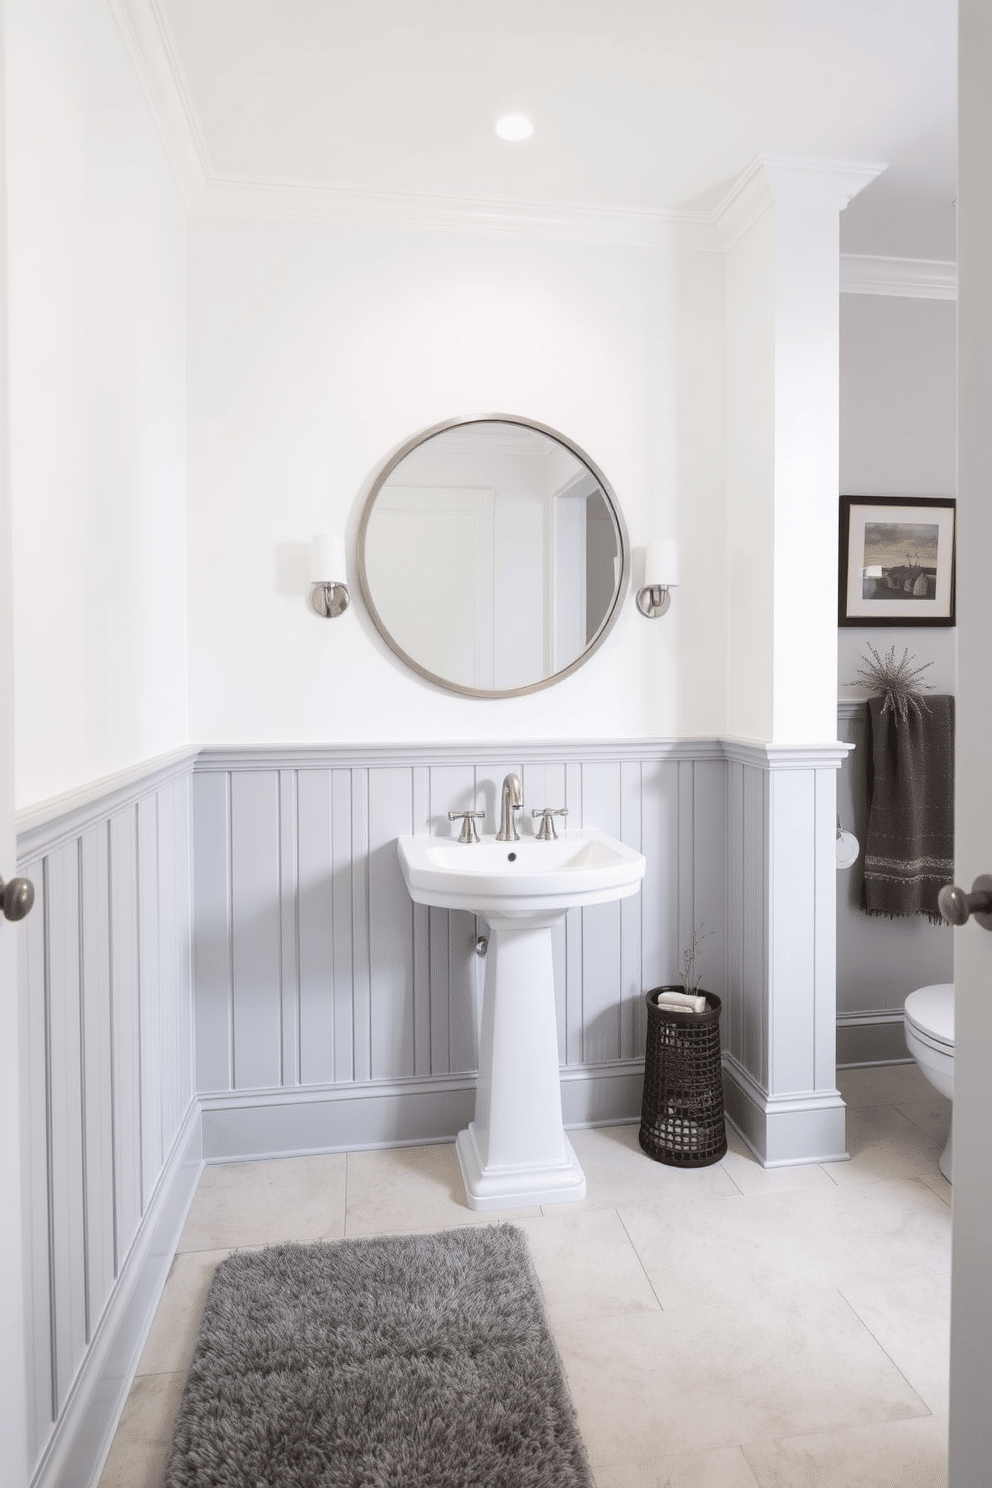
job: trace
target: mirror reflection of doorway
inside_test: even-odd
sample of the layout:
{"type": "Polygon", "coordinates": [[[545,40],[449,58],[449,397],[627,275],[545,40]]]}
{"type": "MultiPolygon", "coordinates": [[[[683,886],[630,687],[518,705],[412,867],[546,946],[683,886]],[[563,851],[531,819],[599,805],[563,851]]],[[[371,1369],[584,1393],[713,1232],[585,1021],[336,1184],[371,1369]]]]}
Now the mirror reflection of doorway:
{"type": "Polygon", "coordinates": [[[381,617],[393,634],[402,633],[407,647],[430,672],[480,687],[494,687],[494,492],[486,489],[391,486],[380,492],[376,510],[389,539],[375,545],[366,560],[381,617]],[[451,614],[458,614],[458,624],[451,624],[451,614]]]}
{"type": "Polygon", "coordinates": [[[584,650],[598,632],[611,609],[615,598],[618,549],[615,523],[602,491],[591,473],[584,470],[565,490],[554,493],[552,583],[550,587],[552,617],[548,629],[553,648],[548,658],[549,670],[554,672],[584,650]]]}
{"type": "Polygon", "coordinates": [[[386,641],[404,662],[444,687],[480,696],[511,696],[536,689],[571,671],[599,646],[615,620],[627,577],[627,550],[622,519],[605,477],[560,435],[510,416],[451,422],[410,441],[393,455],[369,494],[358,533],[359,574],[371,617],[386,641]]]}

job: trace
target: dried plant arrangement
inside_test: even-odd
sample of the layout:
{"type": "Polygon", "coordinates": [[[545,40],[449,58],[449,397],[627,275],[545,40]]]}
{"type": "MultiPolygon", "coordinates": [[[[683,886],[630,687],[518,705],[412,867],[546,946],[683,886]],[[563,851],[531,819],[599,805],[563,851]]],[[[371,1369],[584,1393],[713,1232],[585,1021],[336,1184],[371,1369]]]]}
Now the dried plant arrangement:
{"type": "Polygon", "coordinates": [[[715,932],[709,931],[704,932],[702,925],[694,928],[690,946],[683,952],[682,983],[685,994],[692,996],[698,995],[701,978],[701,972],[697,965],[697,959],[701,942],[715,932]]]}
{"type": "Polygon", "coordinates": [[[906,647],[900,660],[896,661],[894,644],[883,659],[871,644],[867,643],[873,661],[864,656],[856,681],[847,686],[866,685],[884,698],[882,713],[892,711],[897,722],[907,722],[911,711],[919,717],[929,709],[920,689],[934,690],[930,683],[921,680],[922,673],[933,664],[929,662],[913,667],[914,658],[906,647]]]}

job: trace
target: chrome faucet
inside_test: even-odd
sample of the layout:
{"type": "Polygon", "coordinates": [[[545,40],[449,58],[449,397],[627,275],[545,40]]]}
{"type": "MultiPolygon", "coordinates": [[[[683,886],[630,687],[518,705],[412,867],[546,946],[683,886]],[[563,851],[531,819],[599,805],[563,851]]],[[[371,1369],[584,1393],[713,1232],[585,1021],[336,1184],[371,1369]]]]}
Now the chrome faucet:
{"type": "Polygon", "coordinates": [[[518,775],[511,773],[506,775],[503,782],[501,796],[500,824],[496,840],[502,842],[520,840],[513,813],[523,807],[522,785],[518,775]]]}

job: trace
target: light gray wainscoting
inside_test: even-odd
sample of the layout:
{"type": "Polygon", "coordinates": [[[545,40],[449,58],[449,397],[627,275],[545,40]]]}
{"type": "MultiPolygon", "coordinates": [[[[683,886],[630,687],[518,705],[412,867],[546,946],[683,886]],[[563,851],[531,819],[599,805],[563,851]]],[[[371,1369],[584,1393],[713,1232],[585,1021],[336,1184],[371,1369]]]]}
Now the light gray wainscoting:
{"type": "Polygon", "coordinates": [[[863,851],[853,868],[837,874],[837,1064],[844,1067],[911,1060],[905,1044],[903,1008],[907,995],[917,987],[953,981],[953,934],[950,927],[932,925],[924,915],[894,919],[866,915],[861,907],[863,856],[867,827],[866,703],[846,700],[838,707],[838,736],[855,744],[854,751],[843,764],[838,784],[838,810],[842,826],[856,834],[863,851]]]}
{"type": "Polygon", "coordinates": [[[723,740],[727,772],[727,997],[722,1033],[727,1114],[766,1167],[846,1157],[844,1104],[836,1088],[835,1055],[836,862],[835,855],[836,777],[844,746],[792,747],[723,740]]]}
{"type": "Polygon", "coordinates": [[[200,1169],[199,1114],[193,1090],[190,873],[192,754],[185,752],[127,777],[120,777],[18,822],[18,870],[34,880],[37,901],[23,928],[20,993],[24,1081],[25,1267],[31,1460],[36,1488],[83,1488],[91,1482],[116,1422],[200,1169]]]}
{"type": "Polygon", "coordinates": [[[483,963],[474,951],[480,925],[471,914],[415,906],[405,891],[394,840],[403,833],[452,834],[448,809],[484,806],[493,832],[502,777],[512,769],[523,778],[526,832],[533,806],[567,806],[567,828],[599,825],[646,853],[647,874],[638,897],[570,913],[555,938],[563,1108],[570,1126],[636,1118],[641,1107],[646,989],[677,978],[695,924],[713,933],[703,942],[702,970],[715,991],[724,984],[725,761],[716,741],[569,744],[339,747],[200,752],[195,768],[195,945],[197,1084],[202,1103],[206,1159],[450,1139],[472,1118],[483,963]]]}
{"type": "Polygon", "coordinates": [[[492,830],[503,774],[520,772],[527,806],[567,805],[569,826],[599,825],[644,851],[648,870],[638,897],[568,914],[555,944],[564,1117],[571,1126],[639,1117],[647,989],[679,979],[683,952],[699,929],[703,984],[722,996],[727,1113],[766,1164],[813,1160],[843,1154],[843,1106],[834,1087],[836,874],[833,853],[838,746],[794,750],[729,741],[692,740],[478,745],[281,747],[185,752],[18,820],[19,869],[35,879],[39,902],[23,928],[22,980],[28,1361],[35,1488],[87,1488],[107,1447],[203,1161],[451,1139],[473,1114],[482,977],[474,916],[413,906],[402,881],[394,839],[404,832],[449,834],[448,809],[484,805],[492,830]]]}

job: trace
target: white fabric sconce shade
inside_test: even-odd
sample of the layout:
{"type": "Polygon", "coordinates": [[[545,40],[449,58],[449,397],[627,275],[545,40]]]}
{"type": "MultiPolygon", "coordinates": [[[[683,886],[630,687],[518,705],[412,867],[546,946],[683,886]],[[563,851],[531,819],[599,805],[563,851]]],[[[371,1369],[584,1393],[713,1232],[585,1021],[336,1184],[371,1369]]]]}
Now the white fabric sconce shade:
{"type": "Polygon", "coordinates": [[[341,614],[348,606],[349,596],[346,580],[347,575],[344,540],[342,536],[319,534],[311,539],[311,581],[310,604],[314,611],[323,618],[333,618],[341,614]]]}
{"type": "Polygon", "coordinates": [[[674,588],[679,585],[678,545],[674,539],[658,539],[647,544],[645,564],[644,587],[674,588]]]}
{"type": "Polygon", "coordinates": [[[346,579],[345,545],[343,537],[320,534],[314,536],[311,541],[311,583],[344,583],[346,579]]]}
{"type": "Polygon", "coordinates": [[[648,618],[657,618],[666,613],[671,604],[671,590],[679,585],[678,543],[673,539],[658,539],[649,543],[646,548],[643,586],[637,594],[637,605],[640,612],[648,618]]]}

